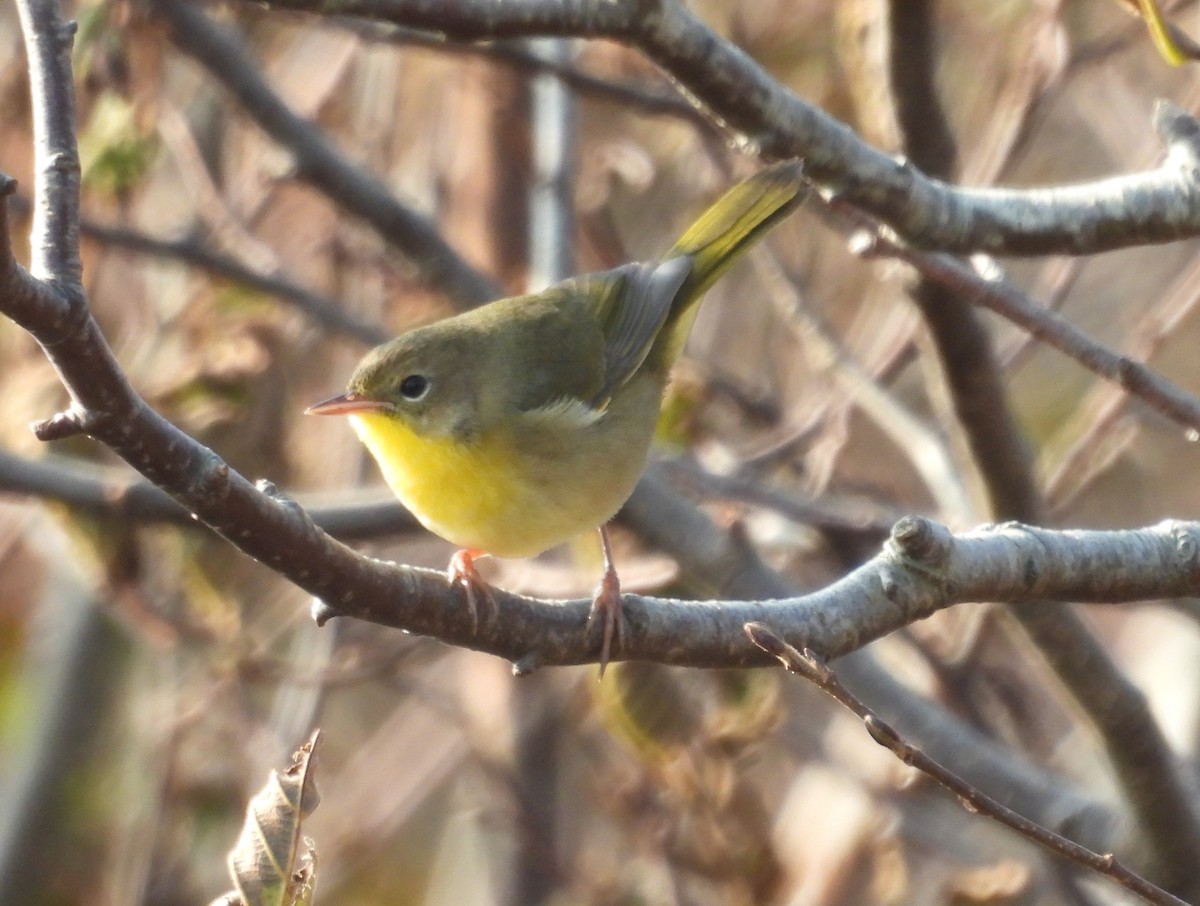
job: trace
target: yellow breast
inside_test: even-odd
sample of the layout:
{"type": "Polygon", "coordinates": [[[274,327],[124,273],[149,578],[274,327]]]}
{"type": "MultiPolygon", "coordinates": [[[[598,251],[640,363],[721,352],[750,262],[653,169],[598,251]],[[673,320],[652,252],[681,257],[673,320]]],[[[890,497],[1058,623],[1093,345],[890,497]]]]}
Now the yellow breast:
{"type": "Polygon", "coordinates": [[[450,437],[418,435],[402,420],[377,413],[356,413],[350,417],[354,430],[379,464],[383,477],[403,504],[431,531],[454,544],[507,557],[529,557],[605,522],[626,497],[633,482],[617,481],[611,489],[597,487],[593,481],[572,479],[570,463],[532,462],[504,436],[484,436],[469,444],[450,437]]]}

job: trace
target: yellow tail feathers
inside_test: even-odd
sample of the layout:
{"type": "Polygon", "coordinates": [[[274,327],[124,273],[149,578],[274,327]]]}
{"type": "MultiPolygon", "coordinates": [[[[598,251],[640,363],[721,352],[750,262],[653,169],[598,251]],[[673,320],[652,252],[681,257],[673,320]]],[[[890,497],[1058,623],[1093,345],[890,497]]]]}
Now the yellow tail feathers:
{"type": "Polygon", "coordinates": [[[677,317],[706,291],[769,229],[796,206],[806,194],[800,161],[786,161],[766,168],[735,186],[710,207],[682,236],[663,260],[686,254],[693,259],[693,269],[677,296],[678,311],[672,314],[677,317]]]}

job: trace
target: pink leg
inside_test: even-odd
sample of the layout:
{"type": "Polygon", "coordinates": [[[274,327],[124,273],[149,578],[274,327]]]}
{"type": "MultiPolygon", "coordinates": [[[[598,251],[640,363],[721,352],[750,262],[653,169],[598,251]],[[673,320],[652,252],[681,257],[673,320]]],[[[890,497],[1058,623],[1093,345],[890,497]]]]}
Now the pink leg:
{"type": "Polygon", "coordinates": [[[451,584],[461,587],[465,594],[472,621],[473,631],[477,633],[479,628],[478,600],[481,598],[494,608],[494,601],[490,588],[480,575],[473,561],[487,552],[475,549],[464,549],[456,552],[451,558],[447,572],[447,577],[451,584]]]}
{"type": "Polygon", "coordinates": [[[593,596],[592,604],[587,623],[588,632],[597,619],[603,619],[603,639],[601,651],[599,677],[602,680],[611,656],[614,637],[620,649],[623,637],[623,631],[621,619],[622,601],[619,580],[612,558],[611,549],[606,527],[602,525],[599,529],[604,561],[604,572],[593,596]]]}

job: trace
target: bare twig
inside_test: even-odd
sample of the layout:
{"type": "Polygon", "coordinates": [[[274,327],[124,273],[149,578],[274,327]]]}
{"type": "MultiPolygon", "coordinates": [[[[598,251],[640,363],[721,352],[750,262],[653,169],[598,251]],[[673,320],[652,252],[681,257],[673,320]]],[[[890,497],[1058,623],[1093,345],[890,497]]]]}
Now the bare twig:
{"type": "Polygon", "coordinates": [[[833,384],[887,435],[921,477],[928,492],[936,503],[940,517],[956,525],[972,524],[973,520],[970,498],[943,438],[892,397],[844,351],[818,316],[806,310],[797,291],[777,261],[768,255],[759,255],[757,262],[766,279],[777,307],[803,345],[806,360],[814,367],[831,372],[833,384]]]}
{"type": "MultiPolygon", "coordinates": [[[[1069,447],[1062,455],[1047,483],[1050,496],[1061,506],[1066,496],[1078,494],[1098,473],[1098,469],[1111,464],[1135,434],[1132,415],[1127,414],[1130,391],[1122,386],[1104,382],[1094,387],[1076,407],[1077,416],[1064,427],[1062,434],[1076,435],[1069,447]]],[[[1200,292],[1197,288],[1197,280],[1200,276],[1200,264],[1192,260],[1175,278],[1170,287],[1140,320],[1127,344],[1127,355],[1146,362],[1152,360],[1168,339],[1175,334],[1200,305],[1200,292]]]]}
{"type": "Polygon", "coordinates": [[[346,17],[333,17],[330,21],[357,34],[365,40],[434,49],[447,54],[481,57],[512,67],[531,75],[550,75],[581,96],[612,102],[648,115],[672,116],[687,121],[698,129],[713,130],[712,120],[665,83],[658,89],[631,82],[613,82],[589,73],[570,63],[550,60],[530,51],[526,43],[500,41],[479,45],[458,43],[426,32],[346,17]]]}
{"type": "Polygon", "coordinates": [[[957,796],[968,811],[990,817],[1070,862],[1086,867],[1136,893],[1148,902],[1165,906],[1189,906],[1184,901],[1165,891],[1121,864],[1114,855],[1097,853],[1026,818],[970,784],[908,742],[843,685],[825,662],[807,648],[802,653],[786,643],[767,626],[760,623],[749,623],[744,628],[747,635],[761,649],[779,660],[787,670],[812,682],[861,719],[871,738],[894,753],[902,762],[922,772],[957,796]]]}
{"type": "Polygon", "coordinates": [[[736,475],[725,475],[704,471],[695,464],[682,460],[661,462],[658,467],[671,481],[703,499],[723,499],[735,501],[776,513],[797,523],[810,526],[826,535],[845,537],[850,540],[876,546],[885,539],[899,514],[886,521],[879,511],[855,512],[853,507],[844,509],[826,499],[811,499],[790,493],[762,482],[736,475]]]}

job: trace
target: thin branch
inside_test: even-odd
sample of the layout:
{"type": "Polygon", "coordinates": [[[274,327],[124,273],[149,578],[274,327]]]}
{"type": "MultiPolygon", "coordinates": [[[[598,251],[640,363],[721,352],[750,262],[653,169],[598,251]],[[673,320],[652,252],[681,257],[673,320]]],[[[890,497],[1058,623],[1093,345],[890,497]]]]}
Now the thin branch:
{"type": "Polygon", "coordinates": [[[858,512],[854,506],[842,507],[831,503],[827,498],[813,499],[794,494],[746,477],[705,472],[697,464],[682,460],[660,462],[658,469],[665,474],[672,484],[681,486],[689,493],[706,500],[716,499],[734,501],[776,513],[796,523],[812,527],[824,535],[838,538],[848,543],[877,546],[885,539],[899,514],[886,519],[877,510],[858,512]]]}
{"type": "MultiPolygon", "coordinates": [[[[1074,436],[1070,445],[1062,454],[1047,482],[1050,497],[1060,506],[1083,490],[1103,469],[1112,464],[1136,434],[1133,418],[1126,413],[1129,393],[1126,388],[1109,383],[1097,384],[1075,408],[1076,416],[1061,429],[1061,435],[1074,436]]],[[[1153,359],[1168,339],[1175,335],[1200,306],[1200,262],[1192,260],[1178,273],[1160,299],[1150,307],[1133,330],[1127,343],[1128,355],[1144,361],[1153,359]]]]}
{"type": "Polygon", "coordinates": [[[1070,862],[1087,868],[1113,881],[1149,902],[1163,906],[1189,906],[1185,902],[1164,890],[1122,865],[1113,854],[1099,854],[1028,819],[964,780],[911,744],[845,687],[830,668],[811,651],[805,650],[803,654],[787,644],[765,624],[746,624],[745,632],[756,645],[779,660],[787,670],[812,682],[861,719],[870,737],[894,754],[905,764],[922,772],[957,796],[969,812],[984,814],[1070,862]]]}
{"type": "Polygon", "coordinates": [[[936,503],[939,515],[954,524],[970,524],[973,520],[969,494],[942,437],[883,389],[840,345],[820,317],[806,309],[792,281],[788,279],[778,261],[769,255],[762,255],[756,260],[778,309],[802,345],[808,364],[831,373],[831,383],[887,436],[920,476],[927,491],[936,503]]]}

